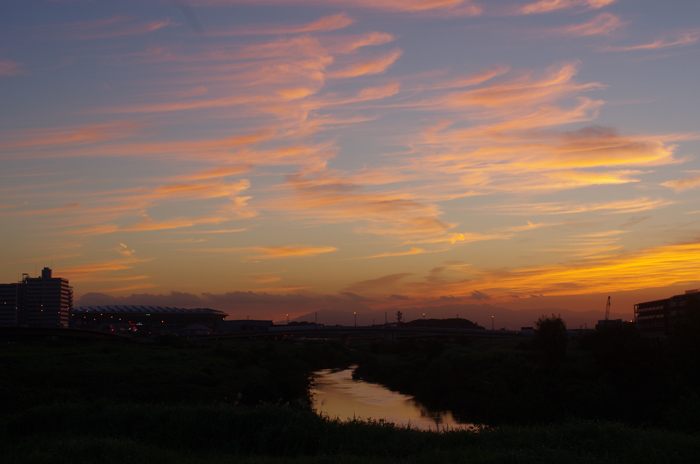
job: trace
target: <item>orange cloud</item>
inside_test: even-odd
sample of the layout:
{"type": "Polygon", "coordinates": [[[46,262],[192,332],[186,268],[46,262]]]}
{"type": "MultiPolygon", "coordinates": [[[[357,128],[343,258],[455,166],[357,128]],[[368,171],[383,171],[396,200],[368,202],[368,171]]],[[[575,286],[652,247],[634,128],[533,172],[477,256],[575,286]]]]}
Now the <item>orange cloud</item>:
{"type": "Polygon", "coordinates": [[[677,192],[681,192],[687,190],[694,189],[700,187],[700,174],[694,176],[682,179],[673,180],[662,183],[661,185],[665,186],[674,190],[677,192]]]}
{"type": "Polygon", "coordinates": [[[444,236],[424,239],[408,240],[404,243],[449,243],[453,244],[460,243],[468,243],[481,241],[510,239],[513,236],[509,234],[491,234],[469,233],[449,233],[444,236]]]}
{"type": "Polygon", "coordinates": [[[656,209],[673,204],[673,202],[661,199],[651,199],[647,197],[641,197],[633,200],[624,200],[598,203],[578,204],[556,202],[542,203],[537,203],[497,206],[490,206],[489,210],[498,213],[504,213],[516,215],[523,215],[544,214],[548,215],[571,214],[601,211],[611,214],[624,214],[656,209]]]}
{"type": "Polygon", "coordinates": [[[401,85],[400,82],[393,82],[382,86],[366,88],[361,90],[355,95],[351,97],[334,101],[332,100],[328,102],[328,106],[349,104],[374,100],[379,100],[393,96],[399,93],[401,85]]]}
{"type": "Polygon", "coordinates": [[[700,29],[696,29],[687,32],[679,33],[674,40],[658,39],[651,43],[631,46],[609,46],[601,48],[600,51],[615,51],[619,52],[645,50],[654,50],[680,46],[688,46],[697,43],[700,38],[700,29]]]}
{"type": "Polygon", "coordinates": [[[566,35],[577,36],[610,35],[616,30],[627,24],[614,15],[609,13],[602,13],[589,21],[581,24],[573,25],[557,29],[555,31],[566,35]]]}
{"type": "MultiPolygon", "coordinates": [[[[435,111],[434,119],[421,134],[405,134],[411,141],[411,152],[405,172],[448,176],[453,181],[440,184],[445,191],[461,189],[469,195],[482,195],[494,192],[530,191],[537,192],[569,189],[592,185],[621,184],[640,181],[636,177],[644,172],[627,168],[633,166],[658,166],[678,163],[675,154],[676,146],[666,142],[680,140],[666,136],[623,136],[610,127],[590,126],[576,131],[559,132],[552,128],[562,125],[593,120],[604,102],[579,96],[581,92],[604,89],[603,85],[596,83],[578,83],[573,81],[579,64],[574,62],[551,67],[541,75],[530,72],[505,73],[497,80],[485,80],[475,89],[449,93],[435,98],[421,98],[413,102],[404,98],[399,106],[416,111],[435,111]]],[[[684,134],[682,138],[693,140],[694,134],[684,134]]],[[[441,88],[439,82],[430,89],[441,88]]]]}
{"type": "MultiPolygon", "coordinates": [[[[71,268],[56,270],[56,275],[68,278],[73,281],[88,282],[93,278],[98,278],[103,279],[105,276],[95,277],[96,274],[101,274],[107,272],[120,271],[132,269],[134,264],[139,262],[150,261],[146,259],[137,259],[129,256],[128,258],[119,260],[114,260],[93,264],[87,264],[71,268]]],[[[130,278],[134,276],[126,276],[130,278]]]]}
{"type": "Polygon", "coordinates": [[[579,66],[579,62],[567,62],[559,65],[550,67],[542,77],[534,78],[531,73],[524,73],[515,79],[473,90],[449,93],[444,99],[444,103],[451,106],[462,107],[466,105],[473,105],[488,108],[500,108],[505,107],[509,108],[527,106],[541,105],[545,102],[555,100],[565,95],[588,90],[598,89],[603,86],[596,83],[577,85],[571,81],[576,74],[579,66]]]}
{"type": "Polygon", "coordinates": [[[223,248],[213,249],[202,249],[197,251],[202,251],[219,253],[224,252],[239,252],[254,253],[246,258],[249,259],[259,260],[270,259],[295,257],[310,257],[325,253],[337,251],[336,247],[319,247],[297,244],[299,245],[272,246],[268,247],[223,248]]]}
{"type": "Polygon", "coordinates": [[[256,283],[269,283],[276,282],[281,280],[281,277],[277,276],[265,275],[260,275],[256,276],[252,276],[251,279],[256,283]]]}
{"type": "Polygon", "coordinates": [[[336,4],[346,8],[365,8],[389,11],[419,13],[424,12],[447,13],[463,15],[477,15],[482,12],[482,8],[475,4],[470,0],[384,0],[380,1],[368,0],[201,0],[197,3],[211,5],[223,5],[247,3],[266,4],[289,4],[298,5],[302,3],[311,4],[319,4],[325,6],[336,4]]]}
{"type": "Polygon", "coordinates": [[[117,231],[120,228],[116,225],[112,224],[101,224],[80,228],[74,228],[61,232],[62,235],[79,236],[85,236],[100,235],[109,234],[117,231]]]}
{"type": "Polygon", "coordinates": [[[329,39],[325,39],[331,42],[330,50],[336,53],[343,54],[353,53],[366,46],[377,46],[392,42],[395,38],[392,34],[377,32],[370,32],[360,36],[348,37],[338,37],[329,39]]]}
{"type": "Polygon", "coordinates": [[[209,180],[210,179],[225,177],[246,173],[252,170],[253,166],[249,165],[245,166],[227,166],[219,166],[202,171],[192,174],[181,176],[180,179],[187,181],[209,180]]]}
{"type": "Polygon", "coordinates": [[[26,130],[19,130],[7,135],[4,142],[0,142],[0,150],[35,148],[54,148],[58,145],[68,145],[72,146],[109,141],[130,137],[135,135],[147,126],[141,124],[134,121],[124,120],[117,120],[109,123],[99,124],[89,124],[78,126],[64,127],[52,129],[26,130]]]}
{"type": "Polygon", "coordinates": [[[410,199],[410,195],[387,192],[363,192],[361,185],[350,184],[346,180],[327,174],[310,176],[297,175],[289,177],[288,182],[295,194],[276,206],[301,217],[314,216],[318,221],[329,222],[359,222],[356,232],[395,236],[405,240],[443,235],[455,225],[439,220],[440,212],[435,206],[410,199]]]}
{"type": "Polygon", "coordinates": [[[439,83],[432,83],[428,88],[432,90],[437,89],[442,89],[466,87],[476,86],[492,79],[495,77],[505,74],[510,71],[510,67],[502,65],[495,65],[483,71],[470,76],[458,78],[439,83]]]}
{"type": "MultiPolygon", "coordinates": [[[[64,214],[81,206],[79,203],[71,203],[58,207],[54,208],[34,209],[27,209],[15,211],[7,211],[2,213],[2,215],[9,216],[43,216],[59,214],[64,214]]],[[[13,206],[9,206],[5,208],[13,208],[13,206]]],[[[27,204],[24,204],[20,206],[27,206],[27,204]]]]}
{"type": "Polygon", "coordinates": [[[443,268],[436,268],[424,278],[424,282],[419,281],[407,283],[401,290],[408,295],[424,297],[446,295],[469,298],[472,288],[477,288],[497,299],[506,300],[514,296],[527,297],[531,295],[558,296],[631,291],[678,285],[687,285],[691,282],[697,282],[700,271],[700,243],[687,243],[643,249],[631,253],[619,251],[619,247],[589,244],[587,248],[578,253],[578,245],[572,245],[567,251],[573,250],[581,258],[562,264],[526,267],[507,270],[479,269],[472,266],[450,267],[451,273],[447,275],[442,274],[443,268]]]}
{"type": "Polygon", "coordinates": [[[378,58],[354,64],[337,71],[333,71],[328,74],[328,77],[336,79],[358,77],[358,76],[367,75],[380,74],[385,72],[403,53],[401,49],[397,49],[378,58]]]}
{"type": "Polygon", "coordinates": [[[413,255],[426,253],[426,249],[411,247],[410,251],[396,252],[387,252],[376,255],[369,256],[358,258],[354,259],[368,259],[389,257],[393,257],[413,255]]]}
{"type": "Polygon", "coordinates": [[[204,218],[196,219],[176,218],[160,221],[155,221],[145,214],[140,221],[128,227],[119,228],[120,231],[148,231],[174,229],[188,227],[203,224],[217,224],[224,221],[224,218],[204,218]]]}
{"type": "Polygon", "coordinates": [[[535,3],[529,4],[521,8],[520,11],[523,14],[537,14],[550,12],[563,9],[568,9],[581,6],[587,9],[599,9],[614,2],[616,0],[541,0],[535,3]]]}
{"type": "Polygon", "coordinates": [[[398,285],[400,281],[411,275],[411,273],[396,273],[374,279],[366,280],[354,283],[345,288],[343,292],[370,292],[374,290],[379,290],[383,293],[389,293],[388,289],[389,289],[398,285]]]}
{"type": "Polygon", "coordinates": [[[204,230],[182,231],[185,232],[190,233],[207,234],[223,234],[243,232],[243,231],[249,230],[245,228],[240,228],[238,229],[224,229],[208,230],[204,230]]]}

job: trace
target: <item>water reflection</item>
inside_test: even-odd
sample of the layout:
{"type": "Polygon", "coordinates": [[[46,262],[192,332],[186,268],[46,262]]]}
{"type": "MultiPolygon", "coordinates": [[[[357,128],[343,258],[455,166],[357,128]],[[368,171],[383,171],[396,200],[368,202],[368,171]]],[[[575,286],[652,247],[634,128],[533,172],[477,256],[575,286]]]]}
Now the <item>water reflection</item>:
{"type": "Polygon", "coordinates": [[[449,411],[445,412],[430,411],[424,406],[417,402],[410,396],[391,391],[382,385],[374,384],[352,379],[352,368],[344,370],[322,370],[315,373],[315,386],[312,391],[313,397],[313,406],[317,413],[344,420],[356,418],[361,419],[381,420],[403,426],[424,430],[438,430],[475,428],[473,424],[459,423],[449,411]]]}

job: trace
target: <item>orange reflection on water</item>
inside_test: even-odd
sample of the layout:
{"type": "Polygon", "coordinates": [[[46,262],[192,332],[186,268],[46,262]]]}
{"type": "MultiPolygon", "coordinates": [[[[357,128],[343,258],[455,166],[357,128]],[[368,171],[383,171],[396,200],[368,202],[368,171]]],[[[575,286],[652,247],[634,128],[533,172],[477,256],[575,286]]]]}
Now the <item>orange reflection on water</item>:
{"type": "Polygon", "coordinates": [[[449,411],[445,412],[428,411],[426,407],[417,402],[410,396],[391,391],[380,385],[352,379],[353,368],[340,371],[329,369],[319,371],[315,373],[315,385],[312,391],[314,408],[317,413],[334,419],[347,420],[355,419],[370,420],[375,420],[393,423],[399,426],[423,430],[429,430],[470,429],[475,428],[474,424],[461,423],[456,420],[449,411]]]}

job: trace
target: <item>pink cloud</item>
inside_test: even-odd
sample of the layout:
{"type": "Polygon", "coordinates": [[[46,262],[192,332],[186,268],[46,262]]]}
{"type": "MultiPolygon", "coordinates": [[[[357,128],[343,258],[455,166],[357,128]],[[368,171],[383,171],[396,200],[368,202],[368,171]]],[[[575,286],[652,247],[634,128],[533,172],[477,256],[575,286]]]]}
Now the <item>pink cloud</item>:
{"type": "Polygon", "coordinates": [[[350,65],[343,69],[335,71],[331,71],[328,75],[329,78],[349,78],[367,75],[380,74],[385,72],[402,54],[402,50],[397,49],[380,57],[350,65]]]}
{"type": "Polygon", "coordinates": [[[650,50],[654,50],[680,46],[688,46],[697,43],[700,38],[700,29],[680,33],[678,33],[675,39],[668,40],[666,39],[658,39],[653,42],[645,44],[629,46],[609,46],[599,49],[602,51],[617,51],[622,52],[627,51],[650,50]]]}
{"type": "Polygon", "coordinates": [[[602,13],[589,21],[581,24],[573,25],[561,28],[555,29],[555,32],[567,35],[576,36],[610,35],[616,30],[627,24],[614,15],[609,13],[602,13]]]}
{"type": "Polygon", "coordinates": [[[6,60],[0,60],[0,76],[13,76],[22,74],[22,65],[17,62],[6,60]]]}
{"type": "Polygon", "coordinates": [[[537,2],[531,3],[519,9],[522,14],[533,14],[548,13],[554,11],[578,7],[582,7],[586,9],[599,9],[614,2],[616,0],[541,0],[537,2]]]}
{"type": "Polygon", "coordinates": [[[246,3],[265,4],[290,4],[297,5],[301,3],[322,5],[326,6],[335,4],[347,8],[364,8],[388,11],[416,13],[447,13],[473,16],[479,14],[484,10],[471,0],[384,0],[380,1],[372,0],[199,0],[198,4],[221,6],[246,3]]]}
{"type": "Polygon", "coordinates": [[[0,142],[0,149],[22,149],[36,147],[54,148],[58,145],[69,145],[73,146],[115,140],[133,136],[148,126],[131,120],[117,120],[108,123],[98,124],[89,124],[55,128],[51,129],[23,130],[14,131],[6,136],[4,141],[0,142]]]}

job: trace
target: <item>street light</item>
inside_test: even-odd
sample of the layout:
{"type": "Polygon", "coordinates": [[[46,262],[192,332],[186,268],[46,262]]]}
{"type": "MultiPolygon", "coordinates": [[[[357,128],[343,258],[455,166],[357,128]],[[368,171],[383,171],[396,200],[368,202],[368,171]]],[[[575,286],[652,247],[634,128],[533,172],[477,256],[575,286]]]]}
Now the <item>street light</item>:
{"type": "Polygon", "coordinates": [[[495,330],[494,327],[494,317],[492,314],[492,331],[495,330]]]}
{"type": "Polygon", "coordinates": [[[289,325],[289,315],[287,312],[286,317],[287,321],[287,325],[289,325]]]}
{"type": "Polygon", "coordinates": [[[357,327],[357,312],[354,312],[354,326],[357,327]]]}

